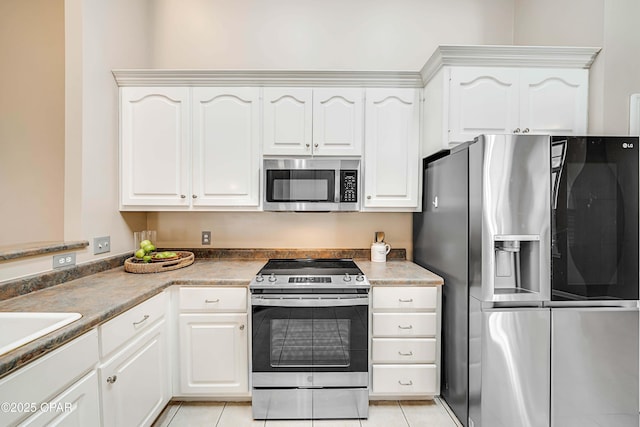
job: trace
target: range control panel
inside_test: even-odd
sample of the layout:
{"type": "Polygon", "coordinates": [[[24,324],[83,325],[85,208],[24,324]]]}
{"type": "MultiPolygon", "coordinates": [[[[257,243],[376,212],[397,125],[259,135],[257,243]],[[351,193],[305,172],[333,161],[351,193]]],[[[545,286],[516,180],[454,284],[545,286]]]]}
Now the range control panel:
{"type": "Polygon", "coordinates": [[[357,186],[357,170],[340,170],[340,202],[352,202],[354,203],[358,201],[357,186]]]}

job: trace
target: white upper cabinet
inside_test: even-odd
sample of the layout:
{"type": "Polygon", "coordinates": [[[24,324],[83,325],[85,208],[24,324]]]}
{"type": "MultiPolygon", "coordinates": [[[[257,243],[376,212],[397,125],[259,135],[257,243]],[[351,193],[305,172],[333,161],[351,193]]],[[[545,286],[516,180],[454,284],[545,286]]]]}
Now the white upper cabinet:
{"type": "Polygon", "coordinates": [[[312,151],[312,89],[304,88],[265,88],[263,94],[264,133],[263,150],[264,154],[273,155],[310,155],[312,151]]]}
{"type": "Polygon", "coordinates": [[[192,202],[194,206],[259,206],[259,128],[260,124],[259,109],[259,88],[227,88],[201,87],[193,89],[193,142],[192,146],[193,186],[192,202]]]}
{"type": "Polygon", "coordinates": [[[362,154],[363,128],[363,90],[359,88],[343,88],[339,89],[329,88],[323,88],[313,90],[313,155],[322,155],[349,156],[362,154]]]}
{"type": "Polygon", "coordinates": [[[263,93],[264,123],[263,154],[268,155],[289,155],[346,156],[361,155],[363,134],[363,90],[359,88],[265,88],[263,93]]]}
{"type": "Polygon", "coordinates": [[[121,93],[121,210],[157,210],[220,209],[255,210],[259,207],[260,119],[259,88],[200,87],[191,89],[187,87],[123,87],[121,93]]]}
{"type": "Polygon", "coordinates": [[[516,128],[518,121],[518,103],[519,91],[517,70],[511,69],[469,67],[452,69],[450,75],[450,93],[448,141],[469,141],[481,134],[492,133],[510,133],[516,128]]]}
{"type": "Polygon", "coordinates": [[[539,134],[583,134],[587,132],[588,106],[588,69],[600,49],[592,48],[506,46],[440,46],[426,64],[421,73],[426,85],[424,91],[425,104],[423,118],[422,155],[426,156],[460,143],[472,140],[478,135],[494,133],[539,134]]]}
{"type": "Polygon", "coordinates": [[[121,89],[121,206],[151,206],[156,205],[176,207],[188,207],[189,182],[190,178],[189,163],[189,89],[184,87],[159,88],[155,87],[127,87],[121,89]]]}
{"type": "Polygon", "coordinates": [[[364,208],[387,208],[415,210],[418,206],[419,193],[419,168],[420,164],[419,149],[419,91],[415,89],[367,89],[365,115],[366,128],[365,132],[366,138],[364,161],[364,208]]]}
{"type": "Polygon", "coordinates": [[[568,69],[559,70],[553,69],[528,69],[519,71],[520,103],[519,107],[521,132],[544,133],[563,135],[580,134],[587,134],[588,90],[588,70],[568,69]]]}

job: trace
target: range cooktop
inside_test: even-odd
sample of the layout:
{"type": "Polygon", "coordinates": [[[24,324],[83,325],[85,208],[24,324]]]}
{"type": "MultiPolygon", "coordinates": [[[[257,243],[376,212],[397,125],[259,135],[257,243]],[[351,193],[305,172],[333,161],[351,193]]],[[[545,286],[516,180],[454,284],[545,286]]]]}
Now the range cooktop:
{"type": "Polygon", "coordinates": [[[251,282],[250,289],[284,289],[357,288],[370,288],[369,283],[364,274],[352,259],[336,259],[332,258],[312,259],[270,259],[251,282]]]}

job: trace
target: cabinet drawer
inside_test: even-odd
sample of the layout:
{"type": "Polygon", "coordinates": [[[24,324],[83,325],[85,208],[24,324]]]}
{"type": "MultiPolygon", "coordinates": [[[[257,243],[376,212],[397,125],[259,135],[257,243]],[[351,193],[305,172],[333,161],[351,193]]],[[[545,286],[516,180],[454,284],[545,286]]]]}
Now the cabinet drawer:
{"type": "Polygon", "coordinates": [[[373,297],[373,301],[372,305],[374,310],[414,311],[417,310],[436,310],[438,299],[438,287],[415,287],[399,286],[397,287],[374,287],[372,291],[373,297]]]}
{"type": "Polygon", "coordinates": [[[139,333],[164,316],[167,305],[167,295],[163,292],[140,304],[123,313],[99,327],[101,347],[101,356],[105,357],[139,333]]]}
{"type": "Polygon", "coordinates": [[[246,312],[247,308],[247,288],[203,287],[182,287],[179,291],[179,306],[180,310],[187,310],[213,312],[246,312]]]}
{"type": "Polygon", "coordinates": [[[429,364],[423,364],[419,365],[373,365],[373,392],[383,394],[397,394],[401,395],[410,394],[422,394],[433,395],[437,394],[436,386],[437,384],[436,378],[437,370],[435,365],[429,364]]]}
{"type": "Polygon", "coordinates": [[[375,363],[434,363],[436,359],[436,340],[432,338],[375,338],[372,341],[372,361],[375,363]]]}
{"type": "Polygon", "coordinates": [[[437,331],[436,322],[436,313],[373,313],[373,337],[424,337],[435,336],[437,331]]]}

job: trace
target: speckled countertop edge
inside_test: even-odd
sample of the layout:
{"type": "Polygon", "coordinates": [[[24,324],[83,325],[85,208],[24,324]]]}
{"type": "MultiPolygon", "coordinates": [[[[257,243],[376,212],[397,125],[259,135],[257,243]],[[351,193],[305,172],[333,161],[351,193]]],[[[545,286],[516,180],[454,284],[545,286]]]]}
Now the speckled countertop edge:
{"type": "MultiPolygon", "coordinates": [[[[153,296],[174,285],[187,286],[247,286],[252,278],[264,264],[264,260],[198,260],[188,268],[153,274],[129,274],[121,267],[98,273],[10,299],[0,301],[0,311],[23,311],[78,312],[83,316],[74,322],[12,351],[0,356],[0,378],[7,375],[153,296]]],[[[361,260],[354,260],[368,277],[372,285],[398,285],[437,286],[443,284],[442,278],[409,261],[389,261],[385,263],[377,263],[361,260]]]]}
{"type": "Polygon", "coordinates": [[[70,241],[68,242],[35,242],[26,244],[16,245],[0,246],[0,261],[12,260],[27,257],[76,249],[82,249],[90,245],[88,241],[70,241]]]}

